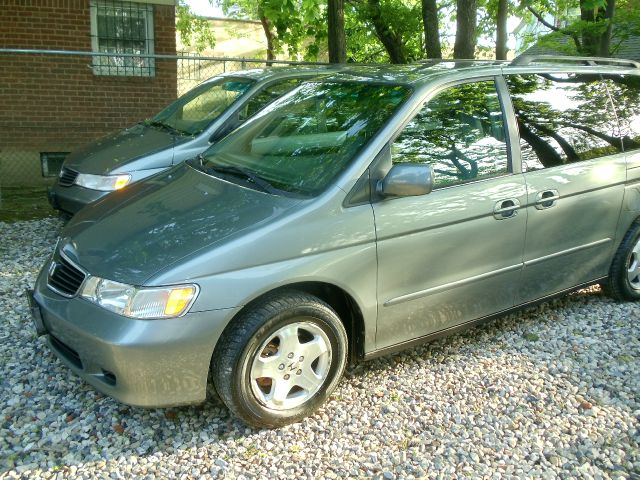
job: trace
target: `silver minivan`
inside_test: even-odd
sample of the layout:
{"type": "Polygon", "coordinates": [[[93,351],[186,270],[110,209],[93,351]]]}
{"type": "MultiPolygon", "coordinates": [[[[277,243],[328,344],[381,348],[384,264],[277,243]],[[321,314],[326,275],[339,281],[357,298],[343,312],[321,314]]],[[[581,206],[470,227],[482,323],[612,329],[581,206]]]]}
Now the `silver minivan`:
{"type": "Polygon", "coordinates": [[[80,209],[112,192],[167,169],[201,153],[269,103],[291,90],[303,80],[332,71],[335,67],[287,67],[249,70],[226,73],[209,79],[186,93],[150,119],[97,140],[71,153],[66,159],[53,187],[49,191],[49,203],[67,217],[74,214],[80,209]]]}
{"type": "Polygon", "coordinates": [[[250,425],[273,427],[296,421],[314,412],[336,388],[347,362],[373,358],[454,332],[537,301],[597,283],[618,300],[640,300],[640,67],[631,61],[569,59],[553,63],[543,58],[531,58],[508,64],[449,62],[405,66],[353,67],[319,80],[306,82],[259,113],[200,157],[129,187],[121,197],[109,196],[72,218],[38,278],[31,298],[34,323],[60,360],[97,389],[125,403],[143,406],[165,406],[203,402],[212,386],[231,411],[250,425]]]}

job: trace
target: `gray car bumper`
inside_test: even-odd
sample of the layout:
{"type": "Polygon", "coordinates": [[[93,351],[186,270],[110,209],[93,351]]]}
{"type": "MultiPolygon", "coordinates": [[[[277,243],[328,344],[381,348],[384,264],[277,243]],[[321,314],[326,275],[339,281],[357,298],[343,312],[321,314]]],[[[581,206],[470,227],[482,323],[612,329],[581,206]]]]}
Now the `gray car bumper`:
{"type": "Polygon", "coordinates": [[[158,407],[197,403],[205,401],[209,366],[214,347],[226,323],[235,310],[223,310],[189,313],[183,317],[166,320],[136,320],[117,315],[80,298],[65,298],[49,290],[46,284],[46,275],[43,269],[35,286],[34,299],[40,309],[51,349],[67,366],[98,390],[124,403],[137,406],[158,407]]]}
{"type": "Polygon", "coordinates": [[[48,191],[49,202],[54,209],[59,210],[65,213],[72,215],[76,213],[85,206],[98,200],[111,192],[94,190],[79,186],[73,185],[66,187],[62,187],[56,182],[52,188],[48,191]]]}

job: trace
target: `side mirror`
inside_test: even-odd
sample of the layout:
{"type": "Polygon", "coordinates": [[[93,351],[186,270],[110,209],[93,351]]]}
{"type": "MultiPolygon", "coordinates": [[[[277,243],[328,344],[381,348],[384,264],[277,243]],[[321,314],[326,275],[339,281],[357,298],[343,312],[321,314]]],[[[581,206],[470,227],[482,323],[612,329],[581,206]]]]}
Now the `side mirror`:
{"type": "Polygon", "coordinates": [[[392,167],[384,178],[378,181],[376,188],[376,192],[380,195],[385,196],[416,196],[428,194],[432,191],[434,178],[432,166],[424,164],[399,164],[392,167]]]}

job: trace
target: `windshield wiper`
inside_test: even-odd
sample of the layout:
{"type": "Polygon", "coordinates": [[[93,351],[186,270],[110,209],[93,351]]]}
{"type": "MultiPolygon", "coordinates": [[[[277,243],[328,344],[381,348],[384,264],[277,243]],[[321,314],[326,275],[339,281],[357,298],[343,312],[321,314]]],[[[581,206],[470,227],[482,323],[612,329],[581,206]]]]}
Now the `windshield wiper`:
{"type": "Polygon", "coordinates": [[[213,165],[206,168],[202,168],[202,164],[204,159],[201,155],[198,157],[200,164],[200,169],[209,174],[215,172],[242,178],[254,185],[260,190],[267,193],[276,194],[284,193],[272,185],[266,180],[249,170],[235,166],[231,166],[213,165]]]}
{"type": "Polygon", "coordinates": [[[173,134],[177,134],[182,136],[187,135],[191,136],[190,133],[176,128],[170,125],[164,123],[160,121],[152,120],[144,123],[147,125],[154,127],[158,127],[163,129],[173,134]]]}

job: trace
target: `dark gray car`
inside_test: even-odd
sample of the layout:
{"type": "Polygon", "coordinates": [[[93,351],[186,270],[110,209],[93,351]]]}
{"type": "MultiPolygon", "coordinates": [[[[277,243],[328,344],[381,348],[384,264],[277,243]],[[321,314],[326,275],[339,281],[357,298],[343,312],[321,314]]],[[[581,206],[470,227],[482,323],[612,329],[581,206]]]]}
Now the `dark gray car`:
{"type": "Polygon", "coordinates": [[[273,427],[297,421],[317,409],[337,385],[347,362],[370,358],[449,334],[528,304],[599,282],[616,300],[640,299],[640,68],[632,62],[566,60],[557,64],[535,61],[500,64],[464,62],[387,67],[353,67],[319,81],[306,82],[259,113],[200,157],[130,187],[123,196],[109,196],[73,218],[38,278],[32,301],[37,332],[47,335],[52,349],[65,364],[102,392],[132,405],[159,406],[203,402],[210,384],[234,413],[252,425],[273,427]]]}
{"type": "Polygon", "coordinates": [[[303,80],[335,70],[335,67],[292,67],[268,69],[258,69],[226,73],[207,80],[182,96],[152,118],[93,142],[73,152],[66,158],[59,176],[49,193],[49,201],[54,208],[68,215],[74,214],[80,209],[114,191],[119,190],[135,182],[160,172],[199,154],[271,102],[290,91],[303,80]]]}

